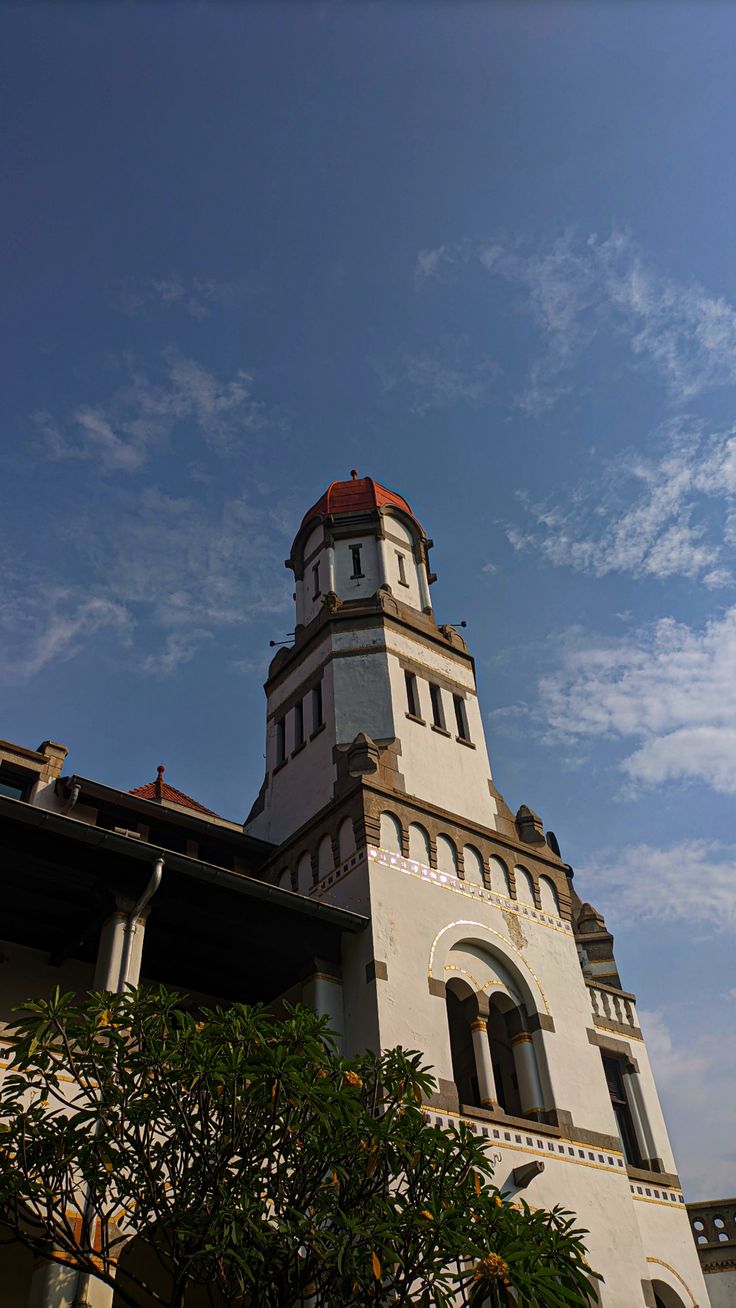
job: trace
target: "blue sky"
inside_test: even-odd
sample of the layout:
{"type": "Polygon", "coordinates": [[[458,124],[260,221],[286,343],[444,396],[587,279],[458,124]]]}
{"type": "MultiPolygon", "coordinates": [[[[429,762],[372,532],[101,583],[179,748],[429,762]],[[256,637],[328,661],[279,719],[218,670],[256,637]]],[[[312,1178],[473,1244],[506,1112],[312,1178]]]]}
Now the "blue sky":
{"type": "Polygon", "coordinates": [[[496,781],[512,807],[529,802],[556,832],[581,894],[607,911],[625,986],[636,990],[689,1197],[734,1193],[736,843],[732,829],[736,780],[736,506],[736,348],[734,8],[697,4],[6,4],[2,13],[3,329],[2,378],[2,736],[31,745],[49,736],[68,744],[72,769],[127,789],[151,778],[163,760],[169,780],[226,816],[243,817],[261,781],[267,643],[291,630],[290,585],[282,564],[301,514],[331,480],[356,467],[404,493],[435,540],[437,617],[469,622],[496,781]]]}

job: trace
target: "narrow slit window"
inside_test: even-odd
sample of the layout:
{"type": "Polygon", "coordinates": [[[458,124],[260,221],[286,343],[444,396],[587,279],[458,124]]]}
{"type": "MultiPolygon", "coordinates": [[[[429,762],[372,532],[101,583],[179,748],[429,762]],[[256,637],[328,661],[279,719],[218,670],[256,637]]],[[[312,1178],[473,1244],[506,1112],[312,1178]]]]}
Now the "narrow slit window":
{"type": "Polygon", "coordinates": [[[313,598],[318,598],[321,592],[320,577],[320,571],[319,562],[312,567],[313,587],[313,598]]]}
{"type": "Polygon", "coordinates": [[[405,556],[397,550],[396,555],[397,559],[399,576],[399,584],[408,587],[409,583],[406,576],[405,565],[405,556]]]}
{"type": "Polygon", "coordinates": [[[352,562],[352,579],[360,578],[364,575],[362,570],[361,561],[361,545],[353,545],[350,547],[352,562]]]}
{"type": "Polygon", "coordinates": [[[301,746],[304,742],[304,726],[303,701],[300,700],[294,707],[294,745],[295,749],[301,746]]]}
{"type": "Polygon", "coordinates": [[[444,711],[440,687],[434,683],[430,683],[430,693],[432,709],[433,725],[443,730],[446,730],[444,711]]]}
{"type": "Polygon", "coordinates": [[[462,696],[455,694],[453,697],[458,736],[461,740],[470,741],[465,702],[462,696]]]}
{"type": "Polygon", "coordinates": [[[323,725],[323,705],[322,686],[321,682],[312,689],[312,730],[316,731],[319,727],[323,725]]]}
{"type": "Polygon", "coordinates": [[[407,699],[408,713],[414,717],[420,718],[417,680],[416,675],[406,670],[405,676],[407,699]]]}
{"type": "Polygon", "coordinates": [[[629,1166],[642,1167],[642,1161],[623,1074],[623,1066],[619,1058],[602,1055],[602,1061],[610,1098],[616,1119],[624,1156],[629,1166]]]}
{"type": "Polygon", "coordinates": [[[286,725],[285,718],[282,717],[276,721],[276,764],[277,766],[285,761],[286,755],[286,725]]]}

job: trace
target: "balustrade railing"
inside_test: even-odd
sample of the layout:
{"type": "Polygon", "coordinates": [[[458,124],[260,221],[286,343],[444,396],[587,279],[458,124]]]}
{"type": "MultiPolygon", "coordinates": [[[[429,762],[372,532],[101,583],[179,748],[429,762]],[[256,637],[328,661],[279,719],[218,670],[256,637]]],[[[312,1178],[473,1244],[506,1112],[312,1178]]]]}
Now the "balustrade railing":
{"type": "Polygon", "coordinates": [[[587,981],[594,1018],[599,1019],[601,1023],[611,1022],[634,1029],[638,1029],[638,1022],[635,1007],[635,999],[633,995],[615,989],[592,981],[587,981]]]}

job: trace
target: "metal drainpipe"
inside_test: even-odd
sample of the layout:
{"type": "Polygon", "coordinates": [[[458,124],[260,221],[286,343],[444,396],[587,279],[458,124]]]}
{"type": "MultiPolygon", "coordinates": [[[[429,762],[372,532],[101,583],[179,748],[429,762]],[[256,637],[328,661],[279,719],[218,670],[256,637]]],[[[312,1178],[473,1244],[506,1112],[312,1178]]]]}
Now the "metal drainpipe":
{"type": "MultiPolygon", "coordinates": [[[[128,981],[132,948],[137,922],[141,914],[148,905],[160,886],[164,867],[164,859],[160,857],[154,861],[152,872],[145,890],[129,914],[126,922],[125,935],[119,977],[115,993],[122,994],[128,981]]],[[[77,1283],[72,1308],[89,1308],[89,1295],[92,1278],[91,1274],[80,1270],[77,1275],[77,1283]]],[[[83,1230],[89,1225],[89,1195],[85,1202],[83,1217],[83,1230]]]]}
{"type": "Polygon", "coordinates": [[[81,790],[81,784],[78,782],[74,782],[70,790],[69,796],[62,810],[64,815],[68,815],[77,803],[81,790]]]}
{"type": "Polygon", "coordinates": [[[164,859],[160,857],[154,861],[152,873],[148,883],[142,895],[127,917],[119,977],[115,993],[122,994],[128,981],[133,943],[139,917],[147,906],[160,886],[164,865],[164,859]]]}

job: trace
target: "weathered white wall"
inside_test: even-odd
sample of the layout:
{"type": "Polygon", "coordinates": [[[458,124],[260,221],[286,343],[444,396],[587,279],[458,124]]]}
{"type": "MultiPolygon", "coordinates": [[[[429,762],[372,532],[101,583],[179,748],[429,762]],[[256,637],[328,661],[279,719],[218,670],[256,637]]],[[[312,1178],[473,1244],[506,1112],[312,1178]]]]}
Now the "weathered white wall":
{"type": "Polygon", "coordinates": [[[480,710],[471,670],[465,662],[406,633],[395,631],[387,627],[388,667],[397,733],[402,742],[401,765],[407,793],[491,829],[495,829],[496,802],[489,789],[491,773],[480,710]],[[443,705],[448,736],[434,730],[429,685],[438,676],[457,684],[457,693],[463,693],[472,748],[458,740],[451,690],[443,689],[443,705]],[[417,667],[417,688],[422,724],[408,717],[405,675],[402,658],[417,667]]]}
{"type": "MultiPolygon", "coordinates": [[[[344,961],[346,1048],[356,1051],[376,1039],[384,1049],[398,1044],[422,1050],[438,1077],[451,1082],[452,1068],[444,998],[429,992],[429,974],[439,980],[458,975],[487,994],[499,987],[515,999],[522,995],[529,1010],[551,1015],[556,1030],[536,1032],[534,1042],[548,1106],[570,1112],[576,1128],[616,1138],[617,1128],[603,1073],[599,1048],[586,1035],[593,1024],[589,993],[582,976],[572,933],[563,923],[548,925],[522,904],[509,900],[496,905],[474,885],[412,872],[407,859],[379,855],[362,862],[328,891],[325,897],[371,915],[370,929],[352,943],[344,961]],[[367,950],[388,968],[388,979],[365,983],[367,950]]],[[[544,1157],[545,1170],[523,1194],[532,1205],[551,1206],[559,1202],[573,1210],[587,1229],[591,1263],[607,1278],[600,1297],[605,1308],[644,1308],[642,1281],[652,1279],[661,1262],[672,1269],[665,1280],[675,1288],[681,1276],[701,1308],[706,1308],[708,1300],[680,1191],[656,1201],[635,1196],[619,1149],[605,1149],[571,1137],[550,1136],[530,1122],[527,1130],[489,1121],[490,1142],[497,1155],[497,1183],[513,1190],[512,1169],[533,1158],[544,1157]]],[[[642,1041],[630,1040],[631,1050],[639,1065],[647,1095],[656,1097],[642,1041]]]]}

